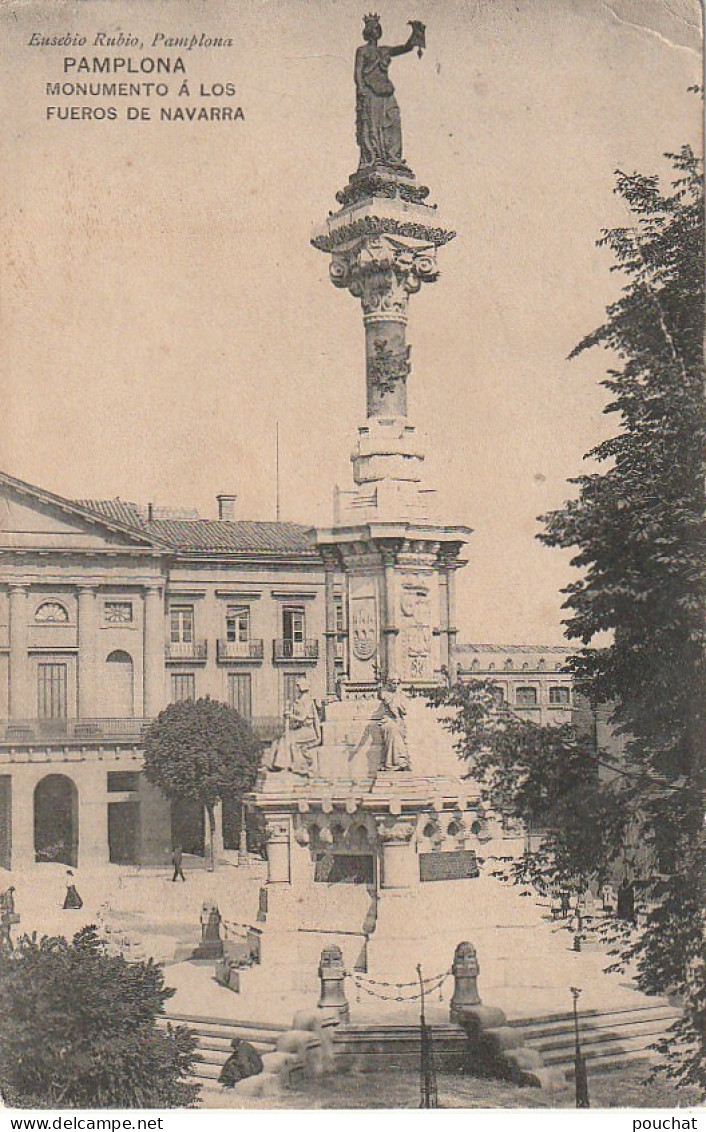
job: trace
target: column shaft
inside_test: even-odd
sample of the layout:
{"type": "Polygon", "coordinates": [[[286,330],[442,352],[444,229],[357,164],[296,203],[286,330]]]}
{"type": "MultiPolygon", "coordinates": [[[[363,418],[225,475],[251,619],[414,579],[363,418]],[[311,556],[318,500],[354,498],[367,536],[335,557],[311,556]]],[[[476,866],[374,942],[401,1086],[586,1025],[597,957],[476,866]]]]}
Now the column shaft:
{"type": "Polygon", "coordinates": [[[12,585],[10,589],[10,619],[9,634],[10,656],[9,690],[10,694],[9,712],[10,718],[17,719],[36,717],[36,702],[32,708],[29,684],[28,631],[28,586],[12,585]]]}
{"type": "Polygon", "coordinates": [[[151,586],[146,589],[144,605],[144,690],[143,713],[145,717],[150,718],[158,714],[164,706],[165,667],[164,662],[164,623],[161,590],[156,586],[151,586]]]}
{"type": "Polygon", "coordinates": [[[396,602],[395,569],[392,561],[386,560],[384,567],[384,599],[385,621],[384,636],[385,640],[383,677],[387,682],[397,679],[399,675],[398,668],[397,645],[396,602]]]}
{"type": "Polygon", "coordinates": [[[96,589],[92,587],[80,587],[78,593],[78,717],[89,718],[100,715],[100,710],[97,699],[95,678],[98,661],[96,643],[96,589]]]}
{"type": "Polygon", "coordinates": [[[336,673],[335,669],[336,649],[336,630],[334,586],[335,580],[335,563],[327,560],[325,564],[325,631],[326,653],[326,697],[335,697],[336,691],[336,673]]]}
{"type": "Polygon", "coordinates": [[[455,685],[458,675],[458,665],[455,650],[456,638],[458,631],[455,624],[456,604],[455,575],[457,567],[453,566],[447,570],[447,622],[448,628],[447,632],[449,660],[448,665],[450,683],[455,685]]]}

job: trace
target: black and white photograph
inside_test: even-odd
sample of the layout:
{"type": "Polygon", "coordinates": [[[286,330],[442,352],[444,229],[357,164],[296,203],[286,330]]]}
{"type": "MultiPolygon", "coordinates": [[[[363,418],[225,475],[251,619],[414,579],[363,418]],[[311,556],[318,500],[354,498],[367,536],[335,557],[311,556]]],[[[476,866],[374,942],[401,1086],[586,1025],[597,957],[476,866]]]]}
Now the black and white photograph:
{"type": "Polygon", "coordinates": [[[704,393],[703,9],[693,0],[388,0],[372,12],[348,0],[4,0],[0,7],[0,374],[0,1102],[14,1113],[147,1112],[203,1124],[234,1108],[289,1118],[294,1110],[480,1110],[517,1122],[548,1110],[648,1112],[697,1130],[706,1094],[706,842],[704,831],[706,660],[706,405],[704,393]]]}

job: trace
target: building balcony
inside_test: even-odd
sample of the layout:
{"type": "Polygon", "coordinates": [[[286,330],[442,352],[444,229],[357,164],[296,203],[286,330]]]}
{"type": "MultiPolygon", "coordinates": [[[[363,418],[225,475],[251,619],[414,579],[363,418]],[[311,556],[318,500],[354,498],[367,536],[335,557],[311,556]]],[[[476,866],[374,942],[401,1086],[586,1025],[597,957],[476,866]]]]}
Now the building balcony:
{"type": "Polygon", "coordinates": [[[208,652],[207,641],[203,639],[190,642],[171,642],[165,645],[165,659],[168,663],[173,662],[181,663],[186,662],[206,663],[208,652]]]}
{"type": "Polygon", "coordinates": [[[0,721],[0,745],[18,745],[27,743],[59,741],[81,742],[108,741],[122,741],[132,743],[139,741],[145,725],[150,721],[142,718],[74,718],[70,719],[16,719],[0,721]]]}
{"type": "Polygon", "coordinates": [[[319,657],[319,643],[317,639],[305,639],[301,641],[296,641],[288,639],[273,639],[273,664],[294,662],[308,664],[316,664],[319,657]]]}
{"type": "Polygon", "coordinates": [[[282,718],[278,716],[254,716],[249,721],[257,738],[263,742],[271,742],[280,737],[284,730],[284,722],[282,718]]]}
{"type": "Polygon", "coordinates": [[[264,643],[262,639],[253,639],[243,642],[220,639],[217,642],[217,658],[219,662],[259,663],[263,661],[264,653],[264,643]]]}

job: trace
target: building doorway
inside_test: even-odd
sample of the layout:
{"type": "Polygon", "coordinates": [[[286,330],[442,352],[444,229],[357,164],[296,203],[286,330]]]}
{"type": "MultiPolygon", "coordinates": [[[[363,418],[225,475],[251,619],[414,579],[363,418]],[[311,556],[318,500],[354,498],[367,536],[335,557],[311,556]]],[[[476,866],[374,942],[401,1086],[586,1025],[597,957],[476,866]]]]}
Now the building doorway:
{"type": "Polygon", "coordinates": [[[181,799],[171,803],[171,830],[173,846],[180,845],[185,854],[204,856],[205,852],[205,816],[203,804],[193,799],[181,799]]]}
{"type": "Polygon", "coordinates": [[[138,801],[108,802],[108,827],[109,859],[110,863],[121,864],[139,864],[140,826],[140,805],[138,801]]]}
{"type": "Polygon", "coordinates": [[[74,782],[67,776],[60,774],[51,774],[41,779],[34,790],[34,838],[35,858],[36,862],[56,862],[77,868],[78,860],[79,828],[78,821],[78,792],[74,782]]]}

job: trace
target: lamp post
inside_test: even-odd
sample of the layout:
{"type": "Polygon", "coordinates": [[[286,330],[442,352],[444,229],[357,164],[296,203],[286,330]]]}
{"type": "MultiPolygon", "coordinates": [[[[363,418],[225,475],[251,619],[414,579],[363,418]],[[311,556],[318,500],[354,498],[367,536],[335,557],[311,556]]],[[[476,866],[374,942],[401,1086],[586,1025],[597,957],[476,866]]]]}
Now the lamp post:
{"type": "Polygon", "coordinates": [[[244,867],[248,865],[247,832],[246,824],[247,810],[246,802],[243,800],[241,804],[240,827],[239,835],[238,862],[239,867],[244,867]]]}
{"type": "Polygon", "coordinates": [[[575,1072],[576,1108],[590,1108],[588,1089],[586,1062],[580,1047],[578,1008],[578,1000],[582,989],[575,987],[570,988],[573,1000],[573,1011],[575,1038],[575,1072]]]}
{"type": "Polygon", "coordinates": [[[421,965],[418,964],[416,968],[419,979],[420,987],[420,1075],[421,1092],[420,1108],[438,1108],[438,1103],[436,1076],[434,1063],[431,1030],[426,1024],[425,1013],[425,993],[421,965]]]}

